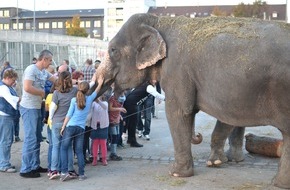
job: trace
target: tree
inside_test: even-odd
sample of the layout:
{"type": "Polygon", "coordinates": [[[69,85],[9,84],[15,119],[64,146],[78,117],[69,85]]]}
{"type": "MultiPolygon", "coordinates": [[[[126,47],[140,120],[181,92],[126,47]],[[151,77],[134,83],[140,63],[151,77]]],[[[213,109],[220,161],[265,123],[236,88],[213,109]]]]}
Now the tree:
{"type": "Polygon", "coordinates": [[[212,15],[217,16],[227,16],[227,12],[225,11],[223,11],[216,6],[215,6],[212,12],[212,15]]]}
{"type": "Polygon", "coordinates": [[[233,11],[233,15],[236,17],[248,17],[263,18],[263,15],[266,10],[267,5],[265,1],[263,2],[260,0],[255,0],[255,1],[252,5],[250,4],[246,5],[243,3],[241,3],[234,8],[233,11]]]}
{"type": "Polygon", "coordinates": [[[66,34],[72,36],[87,37],[88,35],[88,34],[85,29],[80,27],[80,22],[81,24],[80,16],[78,15],[74,15],[76,16],[73,16],[72,20],[67,20],[66,23],[66,34]]]}

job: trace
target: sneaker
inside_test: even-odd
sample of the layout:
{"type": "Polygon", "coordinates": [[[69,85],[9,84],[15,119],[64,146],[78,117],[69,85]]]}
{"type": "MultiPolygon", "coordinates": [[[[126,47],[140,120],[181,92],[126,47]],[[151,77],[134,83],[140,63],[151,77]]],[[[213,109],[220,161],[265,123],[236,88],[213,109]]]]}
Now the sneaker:
{"type": "Polygon", "coordinates": [[[19,136],[15,136],[15,142],[19,142],[21,139],[20,140],[19,136]]]}
{"type": "Polygon", "coordinates": [[[50,177],[52,173],[52,171],[50,170],[48,170],[47,176],[50,177]]]}
{"type": "Polygon", "coordinates": [[[134,147],[138,147],[136,148],[140,147],[143,147],[143,145],[138,143],[139,142],[133,142],[129,144],[131,145],[129,146],[134,147]]]}
{"type": "Polygon", "coordinates": [[[87,177],[86,175],[81,175],[78,177],[80,181],[82,181],[88,178],[87,177]]]}
{"type": "Polygon", "coordinates": [[[70,177],[69,173],[64,173],[66,174],[61,173],[60,177],[60,181],[67,181],[65,180],[70,179],[70,177]]]}
{"type": "Polygon", "coordinates": [[[110,156],[110,160],[117,161],[121,161],[122,159],[122,157],[115,154],[111,154],[110,156]]]}
{"type": "Polygon", "coordinates": [[[138,137],[141,138],[142,136],[142,131],[140,129],[138,132],[138,137]]]}
{"type": "Polygon", "coordinates": [[[16,171],[16,169],[11,167],[9,168],[7,168],[3,170],[0,170],[1,172],[10,173],[15,173],[16,171]]]}
{"type": "Polygon", "coordinates": [[[85,164],[89,164],[92,163],[90,160],[86,159],[84,160],[85,162],[85,164]]]}
{"type": "Polygon", "coordinates": [[[55,171],[52,172],[49,178],[50,180],[58,178],[60,176],[59,172],[55,170],[55,171]]]}
{"type": "Polygon", "coordinates": [[[48,171],[48,169],[46,168],[42,168],[40,165],[36,170],[32,170],[35,172],[40,173],[47,173],[48,171]]]}
{"type": "Polygon", "coordinates": [[[118,144],[117,147],[120,148],[124,148],[125,147],[123,143],[122,144],[118,144]]]}
{"type": "Polygon", "coordinates": [[[75,179],[79,176],[76,172],[75,170],[67,172],[69,173],[69,178],[71,179],[75,179]]]}
{"type": "Polygon", "coordinates": [[[149,135],[145,135],[143,136],[148,142],[150,139],[149,135]]]}
{"type": "Polygon", "coordinates": [[[102,165],[105,166],[109,165],[108,164],[106,159],[103,159],[102,161],[102,165]]]}
{"type": "Polygon", "coordinates": [[[36,178],[40,177],[40,173],[36,172],[32,170],[32,171],[25,173],[20,173],[20,176],[26,178],[36,178]]]}

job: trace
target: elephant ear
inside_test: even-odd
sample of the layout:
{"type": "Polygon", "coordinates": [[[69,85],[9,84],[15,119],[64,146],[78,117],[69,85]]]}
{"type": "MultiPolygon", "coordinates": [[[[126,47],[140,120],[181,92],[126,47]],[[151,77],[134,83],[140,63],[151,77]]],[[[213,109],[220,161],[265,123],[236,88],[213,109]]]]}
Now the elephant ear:
{"type": "Polygon", "coordinates": [[[150,26],[146,25],[142,25],[141,28],[140,33],[142,34],[138,40],[137,52],[136,59],[136,65],[139,70],[143,69],[150,66],[154,64],[159,60],[165,57],[166,57],[166,46],[165,42],[159,32],[154,28],[150,26]]]}

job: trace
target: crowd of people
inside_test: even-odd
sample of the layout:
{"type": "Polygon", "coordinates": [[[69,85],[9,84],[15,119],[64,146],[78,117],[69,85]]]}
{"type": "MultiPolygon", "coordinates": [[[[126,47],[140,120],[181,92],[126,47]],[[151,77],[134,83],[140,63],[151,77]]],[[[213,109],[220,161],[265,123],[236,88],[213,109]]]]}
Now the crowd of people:
{"type": "Polygon", "coordinates": [[[155,98],[159,101],[165,100],[165,96],[156,90],[157,80],[151,80],[133,89],[127,91],[118,96],[114,95],[114,88],[97,98],[98,93],[103,83],[103,76],[96,76],[96,70],[101,61],[97,60],[94,66],[92,59],[86,59],[83,70],[76,70],[71,67],[68,60],[64,59],[62,63],[55,69],[52,65],[53,53],[48,50],[43,50],[37,59],[33,57],[33,62],[24,70],[23,79],[22,97],[18,96],[14,87],[18,78],[17,72],[13,68],[8,61],[4,62],[1,72],[0,88],[1,92],[0,99],[0,172],[13,173],[18,170],[10,163],[12,141],[19,142],[19,118],[22,117],[22,130],[24,131],[20,173],[20,177],[29,178],[41,177],[40,173],[47,173],[50,180],[59,178],[63,181],[77,178],[81,180],[86,179],[85,170],[85,164],[96,166],[99,160],[104,167],[108,164],[107,159],[119,162],[123,158],[117,154],[117,147],[124,147],[122,134],[128,132],[127,143],[132,147],[142,147],[143,145],[138,143],[136,137],[136,131],[139,138],[150,140],[149,134],[153,107],[155,98]],[[47,142],[49,143],[47,168],[41,166],[40,157],[40,144],[43,140],[42,129],[47,125],[47,142]],[[93,93],[89,95],[87,93],[97,80],[97,85],[93,93]],[[76,155],[78,172],[74,170],[74,159],[76,155]],[[141,111],[145,120],[144,125],[141,118],[141,111]],[[110,155],[106,156],[109,149],[110,155]]]}

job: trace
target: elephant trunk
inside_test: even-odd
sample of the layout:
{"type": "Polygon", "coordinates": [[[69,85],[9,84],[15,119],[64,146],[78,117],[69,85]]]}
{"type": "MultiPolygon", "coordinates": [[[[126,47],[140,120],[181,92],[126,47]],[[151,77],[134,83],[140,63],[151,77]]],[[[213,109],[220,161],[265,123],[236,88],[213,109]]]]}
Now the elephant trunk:
{"type": "Polygon", "coordinates": [[[95,85],[91,88],[89,93],[92,93],[95,89],[97,87],[98,83],[97,81],[100,75],[102,75],[104,78],[104,82],[98,94],[97,93],[97,97],[101,96],[104,93],[109,89],[114,81],[114,78],[110,68],[108,68],[107,64],[103,62],[99,65],[99,66],[96,71],[96,78],[95,85]]]}
{"type": "Polygon", "coordinates": [[[195,124],[193,121],[192,130],[192,136],[191,143],[194,144],[200,144],[202,142],[203,138],[203,137],[199,132],[196,136],[195,131],[195,124]]]}

